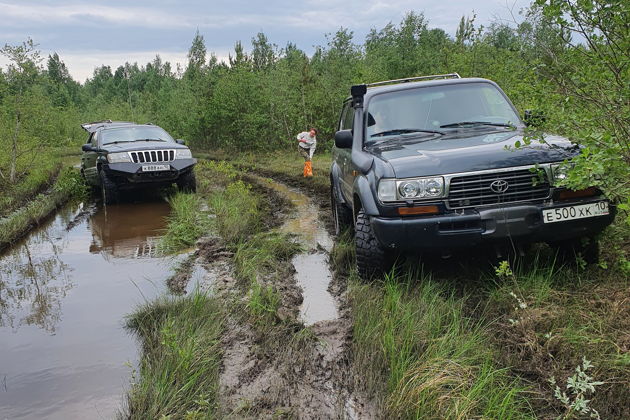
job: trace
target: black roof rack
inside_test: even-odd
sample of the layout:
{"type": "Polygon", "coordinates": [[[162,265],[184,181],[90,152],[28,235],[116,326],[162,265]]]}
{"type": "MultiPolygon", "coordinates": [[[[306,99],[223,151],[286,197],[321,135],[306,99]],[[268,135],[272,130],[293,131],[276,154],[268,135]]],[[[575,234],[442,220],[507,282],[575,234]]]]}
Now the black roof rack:
{"type": "Polygon", "coordinates": [[[108,124],[116,125],[135,124],[135,122],[121,121],[113,121],[109,119],[106,120],[98,121],[87,123],[81,124],[81,127],[88,132],[91,133],[104,126],[108,124]]]}
{"type": "Polygon", "coordinates": [[[450,74],[429,75],[425,76],[421,76],[406,78],[391,80],[384,81],[372,83],[365,85],[368,87],[372,87],[398,83],[403,83],[422,80],[448,79],[459,79],[462,77],[457,73],[448,73],[450,74]]]}

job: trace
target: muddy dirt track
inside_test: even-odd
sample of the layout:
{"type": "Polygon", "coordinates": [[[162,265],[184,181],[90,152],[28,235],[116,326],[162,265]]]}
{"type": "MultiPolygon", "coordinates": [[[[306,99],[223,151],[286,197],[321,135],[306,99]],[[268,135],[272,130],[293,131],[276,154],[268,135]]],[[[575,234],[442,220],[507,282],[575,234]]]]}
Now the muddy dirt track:
{"type": "MultiPolygon", "coordinates": [[[[345,294],[345,285],[339,283],[329,268],[329,254],[333,246],[333,240],[326,228],[320,208],[316,201],[297,189],[267,178],[249,175],[248,181],[265,190],[272,202],[278,203],[277,215],[284,221],[276,228],[281,232],[293,234],[302,246],[302,252],[292,258],[290,271],[284,276],[275,278],[273,287],[281,293],[282,301],[277,315],[282,318],[290,331],[271,337],[265,337],[245,320],[233,315],[228,318],[227,332],[222,341],[224,350],[222,371],[220,379],[219,403],[223,416],[230,418],[270,418],[276,416],[288,416],[296,418],[371,418],[371,407],[348,391],[349,375],[348,356],[351,333],[351,326],[345,294]],[[281,202],[291,202],[293,210],[284,215],[281,202]],[[290,342],[272,343],[275,338],[290,342]]],[[[226,300],[244,298],[238,295],[239,286],[231,274],[230,259],[223,248],[215,246],[215,239],[201,239],[195,266],[202,264],[206,272],[205,277],[189,283],[187,287],[211,290],[226,300]]]]}

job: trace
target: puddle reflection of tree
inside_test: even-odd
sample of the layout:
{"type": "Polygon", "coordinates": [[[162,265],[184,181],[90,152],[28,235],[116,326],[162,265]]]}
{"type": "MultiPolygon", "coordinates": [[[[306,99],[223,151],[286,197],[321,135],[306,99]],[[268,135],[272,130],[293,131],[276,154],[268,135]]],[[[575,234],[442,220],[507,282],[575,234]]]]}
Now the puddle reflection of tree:
{"type": "Polygon", "coordinates": [[[68,267],[59,256],[60,248],[50,237],[46,230],[35,241],[27,242],[7,256],[0,262],[0,326],[9,327],[16,330],[23,325],[35,325],[53,334],[61,317],[61,302],[73,285],[67,274],[68,267]],[[38,248],[45,247],[45,252],[36,253],[31,250],[33,246],[38,248]]]}

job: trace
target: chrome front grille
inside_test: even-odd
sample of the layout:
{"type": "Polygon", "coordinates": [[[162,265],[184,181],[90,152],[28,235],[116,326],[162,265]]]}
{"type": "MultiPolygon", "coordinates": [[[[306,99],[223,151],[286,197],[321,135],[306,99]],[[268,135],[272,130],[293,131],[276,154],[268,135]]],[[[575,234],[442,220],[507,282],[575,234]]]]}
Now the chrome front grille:
{"type": "Polygon", "coordinates": [[[454,209],[527,201],[541,201],[549,197],[550,187],[547,176],[545,171],[540,171],[540,175],[532,172],[528,169],[521,169],[517,170],[465,175],[451,177],[448,198],[449,207],[454,209]],[[498,181],[495,185],[503,184],[502,180],[507,183],[507,189],[502,192],[493,191],[491,183],[498,181]]]}
{"type": "Polygon", "coordinates": [[[144,163],[165,162],[169,162],[175,160],[175,150],[170,149],[168,150],[157,150],[137,151],[129,152],[131,159],[134,163],[144,163]]]}

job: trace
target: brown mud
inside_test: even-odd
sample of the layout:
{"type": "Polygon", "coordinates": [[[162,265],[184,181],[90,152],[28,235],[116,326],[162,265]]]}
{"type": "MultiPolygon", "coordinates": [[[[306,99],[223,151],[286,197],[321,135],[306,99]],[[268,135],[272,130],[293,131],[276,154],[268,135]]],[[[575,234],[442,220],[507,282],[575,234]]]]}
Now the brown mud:
{"type": "MultiPolygon", "coordinates": [[[[287,264],[283,272],[272,279],[258,279],[262,283],[271,282],[282,298],[275,325],[260,326],[244,313],[233,313],[228,317],[226,333],[222,339],[224,351],[222,373],[220,379],[219,404],[223,416],[230,418],[371,418],[374,411],[351,391],[349,356],[352,327],[344,290],[329,268],[329,254],[334,243],[326,228],[321,209],[315,200],[295,188],[267,178],[248,174],[247,180],[264,191],[271,204],[277,230],[284,233],[294,234],[304,249],[287,264]],[[286,208],[292,209],[287,215],[286,208]]],[[[247,298],[242,291],[242,287],[230,272],[229,255],[213,240],[199,248],[205,250],[199,258],[210,272],[207,276],[214,285],[214,292],[225,299],[245,303],[247,298]]]]}

